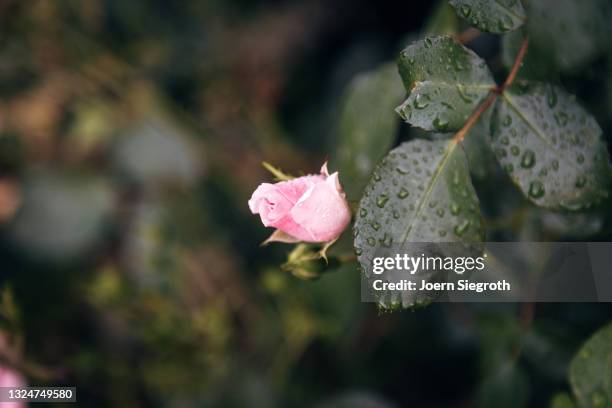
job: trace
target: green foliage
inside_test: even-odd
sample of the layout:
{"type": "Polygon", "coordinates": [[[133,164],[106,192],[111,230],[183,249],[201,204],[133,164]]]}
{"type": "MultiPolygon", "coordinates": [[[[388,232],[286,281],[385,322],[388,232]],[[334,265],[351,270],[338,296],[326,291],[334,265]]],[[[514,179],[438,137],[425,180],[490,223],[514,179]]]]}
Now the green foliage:
{"type": "Polygon", "coordinates": [[[531,40],[530,51],[525,60],[525,66],[522,70],[532,78],[550,78],[551,72],[575,71],[594,59],[599,54],[606,49],[610,33],[610,20],[612,16],[612,7],[610,2],[606,0],[530,0],[527,13],[528,19],[524,29],[506,35],[503,40],[503,59],[506,66],[510,68],[523,37],[528,36],[531,40]]]}
{"type": "Polygon", "coordinates": [[[458,130],[495,85],[491,74],[484,61],[473,52],[447,36],[435,36],[414,42],[401,53],[398,62],[399,71],[409,96],[403,104],[396,109],[406,122],[426,130],[442,132],[458,130]]]}
{"type": "Polygon", "coordinates": [[[339,267],[339,261],[334,257],[328,259],[326,255],[314,249],[312,245],[302,243],[296,246],[288,255],[287,261],[280,268],[292,274],[299,279],[310,280],[319,278],[325,271],[339,267]]]}
{"type": "Polygon", "coordinates": [[[493,33],[502,33],[515,30],[524,24],[526,18],[524,9],[520,0],[450,0],[450,4],[454,7],[458,15],[462,17],[472,25],[482,31],[493,33]]]}
{"type": "Polygon", "coordinates": [[[490,142],[490,125],[492,112],[489,108],[482,116],[462,141],[462,146],[467,156],[469,166],[471,175],[477,179],[484,179],[492,173],[493,169],[497,166],[495,157],[490,142]]]}
{"type": "Polygon", "coordinates": [[[392,110],[401,100],[404,94],[394,65],[389,63],[382,65],[376,69],[360,75],[353,80],[348,89],[341,108],[338,131],[337,164],[339,171],[343,176],[343,185],[349,197],[358,197],[370,176],[373,167],[387,152],[395,139],[395,135],[400,122],[392,110]]]}
{"type": "Polygon", "coordinates": [[[578,210],[592,206],[608,195],[606,190],[608,182],[609,170],[606,148],[603,142],[601,129],[592,116],[577,104],[574,97],[558,87],[540,83],[521,83],[502,93],[492,123],[492,146],[503,168],[529,199],[539,206],[552,209],[578,210]]]}
{"type": "MultiPolygon", "coordinates": [[[[391,151],[376,168],[360,203],[354,227],[356,252],[360,263],[368,276],[373,258],[387,252],[414,252],[415,256],[441,248],[422,248],[408,243],[455,242],[473,243],[481,241],[483,237],[478,199],[471,183],[465,154],[455,141],[441,140],[434,141],[412,140],[391,151]]],[[[421,303],[429,299],[380,299],[381,305],[387,306],[400,301],[406,307],[421,303]]],[[[441,278],[435,270],[426,278],[430,280],[441,278]]]]}
{"type": "Polygon", "coordinates": [[[612,400],[612,324],[608,324],[586,341],[572,361],[569,370],[569,378],[574,395],[580,407],[604,407],[608,406],[612,400]]]}
{"type": "MultiPolygon", "coordinates": [[[[525,196],[536,206],[550,210],[581,211],[599,204],[608,197],[610,166],[601,128],[594,118],[576,102],[576,98],[560,88],[546,83],[515,81],[529,44],[522,36],[529,32],[538,57],[550,58],[562,69],[572,68],[591,59],[599,49],[609,8],[597,0],[576,13],[582,24],[570,23],[569,17],[576,5],[569,5],[546,25],[547,14],[553,7],[548,2],[535,0],[529,10],[533,20],[522,30],[506,36],[504,53],[506,61],[511,68],[506,80],[498,86],[484,60],[449,36],[429,36],[414,42],[400,53],[397,67],[409,97],[395,110],[408,124],[434,133],[431,142],[414,140],[393,150],[375,170],[361,200],[356,218],[354,246],[365,274],[369,277],[373,256],[390,247],[405,253],[405,243],[478,242],[484,234],[480,221],[480,207],[469,176],[485,179],[497,167],[495,159],[525,196]],[[438,133],[456,132],[451,141],[438,133]],[[538,51],[549,42],[553,45],[545,52],[538,51]],[[568,43],[560,32],[572,38],[568,43]],[[573,55],[575,48],[583,48],[573,55]]],[[[526,21],[525,11],[520,1],[450,0],[458,14],[483,31],[499,33],[516,29],[526,21]]],[[[425,32],[452,32],[455,26],[440,5],[425,32]]],[[[382,306],[411,306],[431,299],[378,299],[382,306]]],[[[437,274],[429,274],[425,280],[442,279],[437,274]]],[[[428,250],[442,250],[439,245],[428,250]]]]}

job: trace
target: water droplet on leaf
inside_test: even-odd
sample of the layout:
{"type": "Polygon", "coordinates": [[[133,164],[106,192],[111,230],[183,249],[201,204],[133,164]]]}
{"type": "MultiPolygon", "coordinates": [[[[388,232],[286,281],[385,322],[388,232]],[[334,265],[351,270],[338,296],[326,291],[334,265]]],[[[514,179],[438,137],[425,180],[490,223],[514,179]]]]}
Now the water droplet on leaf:
{"type": "Polygon", "coordinates": [[[401,199],[403,199],[409,196],[409,191],[404,188],[401,188],[397,194],[397,197],[401,199]]]}
{"type": "Polygon", "coordinates": [[[535,162],[535,154],[532,150],[528,149],[524,151],[521,161],[521,166],[524,168],[531,168],[534,166],[535,162]]]}
{"type": "Polygon", "coordinates": [[[537,180],[536,181],[532,181],[530,184],[529,191],[529,195],[533,198],[540,198],[544,196],[545,192],[544,186],[543,186],[542,182],[541,182],[537,180]]]}
{"type": "Polygon", "coordinates": [[[379,208],[383,208],[389,199],[387,195],[383,194],[382,194],[377,198],[377,202],[376,203],[379,208]]]}
{"type": "Polygon", "coordinates": [[[461,236],[465,233],[470,225],[470,221],[466,219],[454,227],[454,231],[456,235],[461,236]]]}
{"type": "Polygon", "coordinates": [[[554,114],[554,116],[556,121],[559,126],[564,126],[566,125],[568,121],[568,117],[566,113],[562,111],[559,111],[554,114]]]}
{"type": "Polygon", "coordinates": [[[413,105],[416,109],[423,109],[429,106],[430,102],[430,98],[428,94],[424,94],[418,93],[415,97],[413,105]]]}
{"type": "Polygon", "coordinates": [[[449,124],[448,120],[445,119],[440,116],[437,116],[433,121],[433,127],[438,131],[443,132],[447,130],[448,130],[448,126],[449,124]]]}
{"type": "Polygon", "coordinates": [[[461,207],[456,203],[451,203],[450,208],[451,214],[456,215],[460,213],[461,207]]]}

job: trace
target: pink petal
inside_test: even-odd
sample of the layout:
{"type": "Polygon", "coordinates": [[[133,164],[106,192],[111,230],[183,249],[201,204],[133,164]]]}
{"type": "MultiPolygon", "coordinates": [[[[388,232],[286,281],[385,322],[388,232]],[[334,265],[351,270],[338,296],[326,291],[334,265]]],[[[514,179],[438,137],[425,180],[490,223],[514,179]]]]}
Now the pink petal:
{"type": "Polygon", "coordinates": [[[293,221],[309,233],[312,237],[311,242],[326,242],[337,238],[346,227],[350,221],[350,212],[347,204],[344,198],[338,192],[334,178],[329,182],[319,182],[300,199],[293,208],[290,213],[293,221]]]}

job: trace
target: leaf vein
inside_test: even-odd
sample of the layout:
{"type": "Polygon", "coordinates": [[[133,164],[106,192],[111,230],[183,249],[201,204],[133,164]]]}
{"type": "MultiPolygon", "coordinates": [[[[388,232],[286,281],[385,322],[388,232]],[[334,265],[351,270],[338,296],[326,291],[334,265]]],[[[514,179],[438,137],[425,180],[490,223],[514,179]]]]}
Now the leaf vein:
{"type": "Polygon", "coordinates": [[[411,220],[407,228],[402,240],[402,244],[400,249],[403,249],[406,242],[414,225],[415,220],[419,217],[426,203],[429,199],[442,171],[454,150],[457,144],[457,143],[451,140],[445,151],[445,155],[439,163],[437,168],[432,177],[416,210],[414,215],[411,220]]]}

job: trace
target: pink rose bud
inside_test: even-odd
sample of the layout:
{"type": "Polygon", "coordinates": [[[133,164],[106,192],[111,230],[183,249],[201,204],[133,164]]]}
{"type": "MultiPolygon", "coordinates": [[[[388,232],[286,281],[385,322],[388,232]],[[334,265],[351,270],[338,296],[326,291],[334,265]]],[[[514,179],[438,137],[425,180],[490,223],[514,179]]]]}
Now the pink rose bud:
{"type": "Polygon", "coordinates": [[[274,184],[263,183],[258,186],[248,203],[253,214],[259,213],[264,226],[278,228],[266,242],[276,241],[281,242],[329,242],[337,239],[350,221],[351,216],[344,192],[339,182],[338,172],[329,175],[326,162],[321,169],[321,175],[309,175],[274,184]]]}
{"type": "MultiPolygon", "coordinates": [[[[21,388],[26,386],[25,381],[23,377],[20,373],[9,367],[0,365],[0,387],[4,387],[21,388]]],[[[23,408],[27,405],[23,402],[0,402],[0,408],[23,408]]]]}

